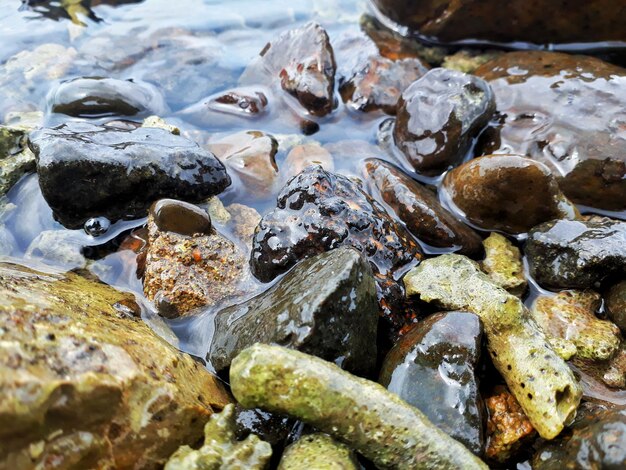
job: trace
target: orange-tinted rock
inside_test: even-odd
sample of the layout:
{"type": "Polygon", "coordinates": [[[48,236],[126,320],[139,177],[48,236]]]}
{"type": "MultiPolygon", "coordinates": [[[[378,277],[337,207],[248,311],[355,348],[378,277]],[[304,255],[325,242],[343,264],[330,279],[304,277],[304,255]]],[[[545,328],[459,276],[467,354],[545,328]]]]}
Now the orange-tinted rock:
{"type": "Polygon", "coordinates": [[[499,230],[511,233],[524,233],[540,223],[554,219],[575,217],[577,213],[576,208],[562,194],[555,179],[546,166],[531,159],[513,155],[495,155],[473,159],[448,173],[445,178],[442,188],[450,200],[465,216],[473,224],[487,230],[499,230]]]}
{"type": "Polygon", "coordinates": [[[497,153],[513,153],[527,156],[547,165],[558,180],[560,187],[568,198],[577,203],[608,210],[622,210],[626,208],[626,88],[626,70],[591,57],[536,51],[505,54],[479,68],[475,73],[488,81],[496,96],[497,114],[484,136],[480,151],[484,154],[497,153]]]}

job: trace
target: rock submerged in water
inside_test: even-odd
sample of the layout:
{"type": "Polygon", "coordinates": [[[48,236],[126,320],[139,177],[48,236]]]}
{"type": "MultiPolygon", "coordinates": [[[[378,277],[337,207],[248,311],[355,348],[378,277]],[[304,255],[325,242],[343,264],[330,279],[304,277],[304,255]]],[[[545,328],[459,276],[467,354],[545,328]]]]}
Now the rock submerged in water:
{"type": "Polygon", "coordinates": [[[98,117],[122,115],[127,116],[133,116],[139,114],[150,114],[163,115],[166,110],[165,101],[155,87],[147,83],[130,80],[96,77],[81,77],[62,82],[51,95],[50,102],[50,108],[53,113],[60,113],[77,117],[98,117]]]}
{"type": "Polygon", "coordinates": [[[29,468],[54,462],[58,467],[99,468],[154,468],[160,466],[181,443],[193,444],[201,437],[204,424],[215,410],[219,410],[230,401],[221,384],[198,363],[157,337],[141,319],[128,314],[129,304],[137,307],[131,295],[70,273],[64,275],[40,272],[7,263],[0,265],[0,388],[3,398],[0,402],[0,465],[9,468],[29,468]]]}
{"type": "Polygon", "coordinates": [[[358,470],[360,467],[352,451],[345,445],[335,440],[327,434],[319,433],[302,436],[300,439],[286,448],[277,469],[280,470],[325,469],[348,470],[358,470]]]}
{"type": "Polygon", "coordinates": [[[461,255],[449,254],[426,260],[404,276],[407,295],[419,295],[422,300],[448,309],[467,310],[478,315],[482,320],[487,341],[487,347],[494,365],[542,438],[551,439],[558,435],[575,414],[582,395],[582,389],[569,367],[554,351],[520,299],[514,296],[496,284],[485,274],[480,271],[476,263],[461,255]]]}
{"type": "Polygon", "coordinates": [[[270,85],[279,83],[282,90],[296,99],[306,111],[315,116],[324,116],[331,112],[335,104],[334,91],[336,67],[333,50],[326,32],[319,24],[311,22],[299,28],[293,29],[288,31],[275,40],[268,43],[260,53],[258,58],[245,70],[240,80],[241,85],[250,85],[263,84],[264,79],[268,81],[270,85]]]}
{"type": "Polygon", "coordinates": [[[28,146],[28,140],[26,131],[20,128],[9,126],[0,126],[0,197],[4,196],[19,179],[27,173],[35,171],[36,166],[35,161],[35,156],[28,146]]]}
{"type": "Polygon", "coordinates": [[[429,0],[412,1],[402,0],[374,0],[374,4],[391,20],[425,37],[444,43],[453,43],[461,41],[506,44],[523,42],[542,45],[566,43],[576,43],[588,48],[601,47],[605,41],[626,42],[626,33],[623,26],[626,22],[626,9],[623,5],[612,0],[597,0],[593,2],[582,0],[565,0],[557,3],[551,0],[512,0],[504,4],[497,0],[461,0],[451,1],[429,0]]]}
{"type": "Polygon", "coordinates": [[[276,344],[295,349],[329,360],[349,371],[359,374],[372,374],[376,360],[376,340],[378,317],[375,280],[368,262],[354,248],[342,247],[300,262],[277,283],[267,291],[243,303],[229,307],[217,313],[215,319],[215,330],[208,354],[207,359],[218,372],[227,369],[235,356],[254,343],[276,344]]]}
{"type": "Polygon", "coordinates": [[[424,413],[438,428],[463,444],[476,455],[482,455],[484,447],[484,405],[480,395],[476,371],[479,365],[482,335],[482,328],[480,320],[475,314],[464,312],[446,312],[432,315],[419,323],[405,334],[387,355],[381,369],[379,382],[389,390],[424,413]]]}
{"type": "Polygon", "coordinates": [[[626,120],[622,111],[626,106],[626,70],[592,57],[546,52],[530,51],[505,54],[479,68],[475,73],[488,81],[495,94],[498,112],[482,138],[479,152],[483,154],[517,154],[527,156],[546,165],[554,175],[565,195],[576,203],[607,210],[626,210],[626,120]]]}
{"type": "Polygon", "coordinates": [[[30,144],[37,158],[37,170],[42,193],[59,221],[69,228],[79,228],[86,219],[95,216],[105,216],[112,220],[143,217],[152,202],[163,197],[172,197],[196,202],[221,192],[232,182],[221,162],[210,152],[203,150],[191,141],[159,128],[141,128],[125,130],[79,122],[71,122],[58,127],[39,130],[31,133],[30,144]]]}
{"type": "Polygon", "coordinates": [[[393,132],[394,142],[418,173],[429,175],[439,175],[449,168],[457,165],[465,158],[473,139],[488,122],[495,110],[495,101],[490,87],[483,79],[452,70],[437,68],[429,71],[405,89],[398,104],[397,117],[393,132]]]}
{"type": "Polygon", "coordinates": [[[235,244],[212,228],[209,215],[196,206],[180,201],[167,199],[158,201],[152,206],[148,220],[148,236],[143,284],[144,293],[147,299],[154,302],[160,316],[174,318],[191,314],[198,308],[208,305],[214,305],[231,297],[246,291],[245,284],[250,277],[243,251],[235,244]]]}
{"type": "Polygon", "coordinates": [[[262,441],[258,436],[251,434],[241,441],[236,440],[235,406],[229,403],[222,411],[211,416],[204,429],[204,445],[196,450],[186,445],[179,448],[170,458],[165,465],[164,470],[183,470],[216,469],[224,468],[235,469],[262,470],[266,468],[272,454],[272,449],[269,443],[262,441]]]}
{"type": "Polygon", "coordinates": [[[318,165],[311,165],[289,181],[279,194],[277,200],[277,208],[264,215],[255,232],[250,263],[254,275],[263,282],[270,281],[296,264],[300,260],[343,246],[352,246],[362,253],[371,264],[377,281],[379,299],[383,315],[390,323],[393,330],[398,331],[408,320],[404,315],[404,309],[398,306],[404,302],[403,287],[396,280],[422,258],[418,244],[406,230],[389,216],[382,206],[364,192],[360,185],[345,176],[328,172],[318,165]]]}
{"type": "Polygon", "coordinates": [[[484,230],[499,230],[514,234],[525,233],[538,224],[557,218],[575,218],[578,214],[577,209],[561,192],[556,181],[546,166],[527,158],[515,155],[493,155],[473,159],[449,172],[445,177],[442,188],[446,198],[464,214],[468,221],[484,230]]]}
{"type": "Polygon", "coordinates": [[[448,436],[429,421],[424,414],[378,384],[349,374],[333,364],[309,355],[277,346],[257,344],[241,352],[233,361],[230,372],[231,389],[236,399],[245,407],[257,407],[298,418],[341,441],[370,460],[378,467],[402,470],[417,469],[442,470],[451,468],[486,469],[486,465],[459,443],[448,436]]]}
{"type": "Polygon", "coordinates": [[[562,220],[547,222],[536,227],[530,232],[524,251],[528,258],[531,275],[544,287],[585,289],[593,287],[608,277],[614,275],[623,275],[626,271],[626,222],[607,219],[596,221],[584,221],[562,220]]]}
{"type": "Polygon", "coordinates": [[[371,184],[380,195],[385,203],[390,207],[413,235],[428,245],[439,248],[446,248],[470,256],[479,256],[482,250],[480,236],[442,207],[434,193],[426,188],[394,166],[382,160],[374,159],[366,159],[364,169],[371,184]]]}

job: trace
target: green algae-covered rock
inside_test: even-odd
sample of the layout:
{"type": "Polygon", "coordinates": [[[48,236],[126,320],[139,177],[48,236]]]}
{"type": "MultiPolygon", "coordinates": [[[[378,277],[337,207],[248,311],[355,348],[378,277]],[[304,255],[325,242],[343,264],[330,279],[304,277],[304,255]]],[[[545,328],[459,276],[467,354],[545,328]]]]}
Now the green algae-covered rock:
{"type": "Polygon", "coordinates": [[[26,131],[20,128],[5,126],[0,126],[0,196],[6,194],[13,185],[25,174],[35,170],[35,157],[32,151],[28,148],[26,131]]]}
{"type": "Polygon", "coordinates": [[[13,470],[49,467],[50,462],[55,462],[55,468],[158,468],[182,443],[195,443],[202,435],[202,428],[215,409],[220,409],[230,401],[221,384],[198,363],[157,337],[143,321],[130,313],[138,309],[133,296],[73,274],[45,273],[7,263],[0,263],[0,431],[0,469],[13,470]]]}
{"type": "Polygon", "coordinates": [[[235,435],[236,426],[234,405],[228,404],[220,414],[214,414],[204,427],[205,440],[201,449],[195,450],[186,445],[179,448],[170,458],[165,466],[165,470],[217,470],[221,469],[238,470],[261,470],[265,468],[272,454],[272,449],[270,444],[261,440],[255,435],[251,434],[242,441],[237,441],[235,435]]]}
{"type": "Polygon", "coordinates": [[[232,362],[230,372],[231,389],[237,400],[245,407],[260,407],[269,411],[293,416],[343,442],[369,459],[379,468],[443,470],[453,468],[476,469],[487,469],[486,465],[463,446],[442,432],[427,419],[424,414],[378,384],[352,375],[342,370],[336,365],[313,356],[278,346],[257,344],[240,353],[232,362]]]}
{"type": "Polygon", "coordinates": [[[319,433],[304,436],[286,449],[278,466],[278,470],[299,470],[303,469],[314,470],[356,470],[360,468],[353,453],[347,446],[335,440],[327,434],[319,433]]]}
{"type": "Polygon", "coordinates": [[[520,250],[504,236],[493,231],[483,242],[483,246],[485,251],[485,258],[480,265],[482,269],[496,284],[505,289],[514,295],[520,296],[526,291],[527,285],[520,250]]]}
{"type": "Polygon", "coordinates": [[[432,302],[447,309],[464,309],[476,313],[482,319],[488,343],[488,348],[494,364],[506,381],[509,388],[540,435],[547,439],[553,439],[574,416],[582,394],[580,386],[568,366],[547,342],[544,334],[533,320],[521,300],[497,285],[485,274],[480,271],[476,263],[461,255],[444,255],[424,261],[406,275],[404,281],[408,295],[419,295],[423,301],[432,302]]]}

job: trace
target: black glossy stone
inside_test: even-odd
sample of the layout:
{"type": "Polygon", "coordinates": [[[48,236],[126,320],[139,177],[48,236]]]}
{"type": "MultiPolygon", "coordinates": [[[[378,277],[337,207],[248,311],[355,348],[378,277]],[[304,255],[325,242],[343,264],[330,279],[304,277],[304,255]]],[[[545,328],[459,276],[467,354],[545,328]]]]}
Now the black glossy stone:
{"type": "Polygon", "coordinates": [[[217,313],[215,320],[215,332],[206,358],[218,372],[229,367],[232,360],[240,351],[258,342],[268,344],[273,343],[299,350],[336,363],[346,370],[361,374],[371,373],[376,359],[376,337],[378,314],[375,283],[371,268],[367,262],[356,250],[349,248],[340,248],[301,262],[281,280],[267,291],[241,304],[229,307],[217,313]]]}
{"type": "Polygon", "coordinates": [[[77,122],[71,122],[58,127],[42,129],[31,133],[30,144],[37,157],[37,170],[41,189],[44,197],[61,223],[72,228],[81,226],[85,220],[91,217],[104,216],[112,221],[145,216],[148,208],[153,201],[165,197],[169,197],[197,202],[223,191],[232,182],[222,163],[211,153],[202,149],[193,142],[162,129],[152,128],[140,128],[132,130],[124,130],[77,122]]]}
{"type": "Polygon", "coordinates": [[[475,372],[480,358],[481,349],[482,327],[479,317],[474,314],[466,312],[446,312],[432,315],[411,329],[391,350],[386,357],[381,370],[379,382],[407,402],[421,410],[435,425],[460,442],[477,455],[481,455],[484,449],[485,440],[484,429],[484,406],[475,372]]]}

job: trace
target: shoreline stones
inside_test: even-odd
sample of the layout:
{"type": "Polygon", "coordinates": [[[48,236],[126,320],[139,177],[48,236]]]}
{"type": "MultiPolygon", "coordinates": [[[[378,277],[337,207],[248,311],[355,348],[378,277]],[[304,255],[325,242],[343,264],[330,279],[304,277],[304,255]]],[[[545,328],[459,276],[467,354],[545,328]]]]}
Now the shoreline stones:
{"type": "Polygon", "coordinates": [[[611,275],[622,275],[626,270],[626,222],[606,219],[586,221],[558,220],[544,223],[534,228],[529,234],[524,250],[528,258],[531,275],[540,285],[548,287],[584,289],[593,287],[611,275]]]}
{"type": "Polygon", "coordinates": [[[378,318],[378,305],[376,297],[376,286],[370,265],[355,249],[342,247],[300,262],[277,283],[265,292],[243,303],[229,307],[217,313],[215,319],[215,329],[206,359],[219,372],[226,370],[235,356],[254,343],[277,344],[321,357],[357,374],[372,374],[376,360],[376,338],[378,318]]]}
{"type": "Polygon", "coordinates": [[[488,122],[495,110],[495,101],[490,87],[483,79],[456,71],[440,68],[429,71],[405,89],[398,104],[397,117],[393,131],[393,138],[395,143],[418,173],[432,176],[441,174],[449,168],[457,165],[464,159],[473,139],[488,122]]]}
{"type": "Polygon", "coordinates": [[[382,160],[374,159],[366,159],[364,166],[365,172],[372,185],[384,201],[415,237],[428,245],[439,248],[447,248],[469,256],[478,256],[482,252],[480,236],[470,228],[457,219],[440,204],[435,194],[392,165],[382,160]]]}
{"type": "Polygon", "coordinates": [[[84,221],[90,217],[105,216],[111,220],[143,217],[152,201],[164,197],[172,197],[196,202],[221,192],[232,183],[222,163],[210,152],[203,150],[191,141],[159,128],[139,128],[131,130],[124,130],[77,122],[71,122],[55,128],[38,130],[31,134],[30,144],[36,156],[40,187],[44,197],[61,223],[70,228],[81,226],[84,221]]]}
{"type": "Polygon", "coordinates": [[[482,327],[477,315],[466,312],[445,312],[435,314],[418,323],[401,338],[386,356],[380,372],[379,383],[411,405],[419,409],[441,430],[464,445],[476,455],[481,456],[485,445],[483,424],[484,418],[483,402],[480,395],[476,373],[479,363],[481,349],[482,327]]]}
{"type": "Polygon", "coordinates": [[[492,155],[473,159],[449,172],[444,179],[442,187],[446,198],[463,213],[469,222],[485,230],[500,230],[508,233],[517,234],[527,232],[533,227],[542,222],[557,218],[574,218],[578,216],[578,210],[560,191],[556,181],[546,166],[527,158],[515,155],[492,155]]]}
{"type": "Polygon", "coordinates": [[[395,333],[411,319],[403,307],[404,297],[403,286],[396,280],[422,258],[420,248],[409,233],[389,216],[382,206],[363,191],[360,184],[342,175],[328,172],[318,165],[311,165],[289,181],[279,194],[277,200],[277,208],[264,215],[255,232],[250,263],[253,275],[263,282],[270,281],[290,268],[301,260],[343,246],[351,246],[361,252],[371,264],[377,283],[381,314],[390,324],[395,333]]]}
{"type": "Polygon", "coordinates": [[[348,447],[332,438],[326,434],[320,433],[302,436],[298,441],[297,441],[286,448],[278,466],[278,470],[326,469],[349,470],[358,470],[360,467],[353,453],[348,447]]]}
{"type": "Polygon", "coordinates": [[[544,334],[536,324],[522,301],[497,285],[485,274],[480,271],[476,263],[461,255],[449,254],[425,260],[404,277],[407,295],[419,295],[422,301],[432,302],[443,308],[469,311],[478,315],[483,323],[489,352],[494,365],[503,378],[535,428],[544,439],[551,439],[558,435],[575,414],[582,395],[582,389],[571,370],[549,345],[544,334]]]}
{"type": "Polygon", "coordinates": [[[400,470],[419,469],[442,470],[451,468],[484,469],[489,468],[462,445],[448,436],[431,423],[419,410],[411,406],[380,385],[351,375],[333,364],[309,355],[277,346],[257,344],[241,352],[233,361],[230,372],[230,384],[235,397],[244,407],[260,407],[269,411],[293,416],[347,444],[370,460],[379,468],[392,468],[400,470]]]}
{"type": "Polygon", "coordinates": [[[528,51],[504,54],[479,68],[475,73],[488,81],[495,94],[498,112],[482,137],[478,154],[517,154],[524,155],[546,165],[556,178],[563,193],[574,202],[601,209],[620,211],[626,209],[626,128],[623,110],[626,106],[626,69],[590,57],[539,51],[528,51]]]}
{"type": "Polygon", "coordinates": [[[0,266],[0,375],[0,466],[7,468],[48,467],[51,461],[60,468],[154,468],[163,465],[171,453],[182,443],[194,444],[202,435],[202,428],[212,413],[223,407],[231,400],[220,383],[192,358],[176,350],[155,334],[143,320],[128,312],[138,308],[132,295],[70,273],[41,272],[3,262],[0,266]]]}

